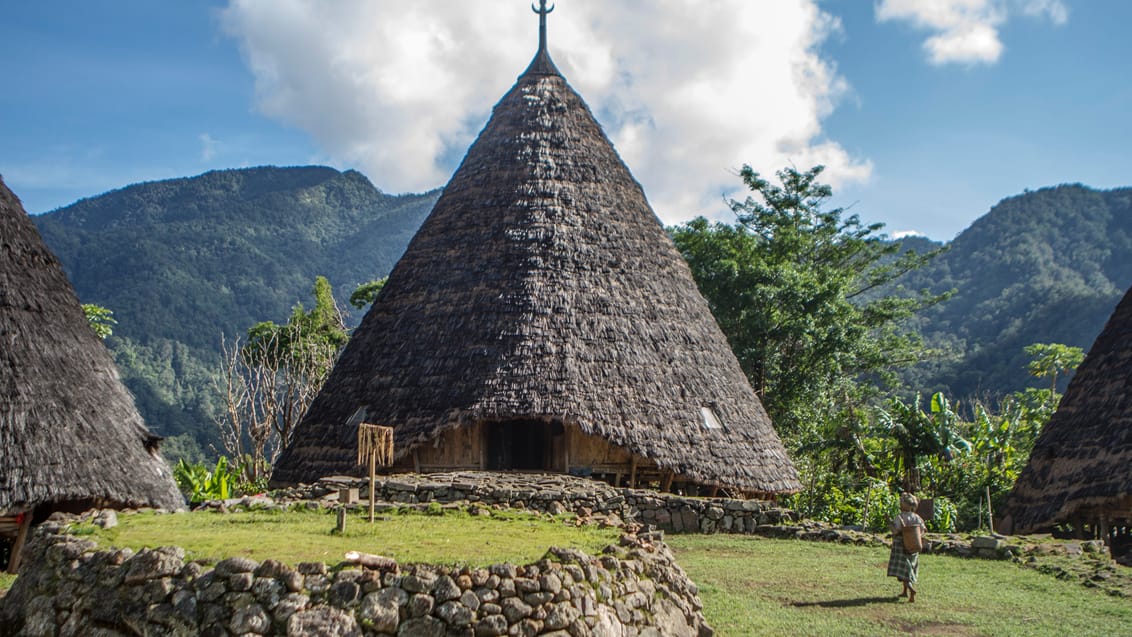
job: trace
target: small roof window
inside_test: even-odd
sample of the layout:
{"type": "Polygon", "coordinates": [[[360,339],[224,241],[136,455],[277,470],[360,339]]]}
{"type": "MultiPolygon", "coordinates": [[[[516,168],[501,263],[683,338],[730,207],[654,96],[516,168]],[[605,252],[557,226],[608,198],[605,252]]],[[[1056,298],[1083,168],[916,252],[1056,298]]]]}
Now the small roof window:
{"type": "Polygon", "coordinates": [[[705,429],[712,430],[725,429],[720,418],[713,408],[709,406],[700,407],[703,420],[703,426],[705,429]]]}

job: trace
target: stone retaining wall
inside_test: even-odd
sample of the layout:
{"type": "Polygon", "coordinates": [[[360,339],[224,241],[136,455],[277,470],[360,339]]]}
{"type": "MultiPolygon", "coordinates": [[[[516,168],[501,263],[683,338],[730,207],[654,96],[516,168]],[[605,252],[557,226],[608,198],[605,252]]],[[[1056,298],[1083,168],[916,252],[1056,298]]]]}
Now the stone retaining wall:
{"type": "MultiPolygon", "coordinates": [[[[555,514],[569,511],[596,522],[629,528],[655,528],[668,533],[742,533],[774,538],[877,546],[890,544],[890,536],[808,520],[800,521],[797,513],[768,501],[691,497],[648,490],[616,488],[599,481],[559,474],[472,472],[378,476],[374,492],[382,507],[394,504],[423,505],[431,502],[524,508],[555,514]]],[[[925,553],[995,560],[1020,560],[1051,553],[1072,557],[1105,553],[1103,542],[1038,541],[1024,536],[1009,537],[930,533],[926,538],[925,553]]],[[[363,502],[348,506],[363,506],[368,496],[368,480],[350,477],[332,477],[315,484],[274,492],[274,500],[261,500],[261,504],[299,500],[320,502],[322,506],[338,506],[341,488],[357,488],[363,502]]],[[[255,500],[229,501],[230,506],[255,506],[255,500]]]]}
{"type": "MultiPolygon", "coordinates": [[[[769,501],[690,497],[644,489],[617,488],[600,481],[559,474],[527,474],[484,472],[456,472],[432,474],[398,474],[391,476],[378,476],[375,486],[375,498],[385,503],[468,503],[528,509],[554,514],[572,512],[583,518],[598,516],[609,518],[616,527],[625,522],[646,525],[669,533],[755,533],[758,527],[797,520],[796,514],[769,501]]],[[[315,484],[277,491],[272,495],[276,501],[321,501],[327,504],[337,504],[339,491],[344,488],[357,488],[363,500],[368,498],[369,480],[350,477],[332,477],[315,484]]]]}
{"type": "Polygon", "coordinates": [[[658,534],[626,535],[596,559],[576,550],[551,549],[541,562],[519,567],[507,564],[462,569],[417,565],[400,570],[374,570],[343,564],[304,563],[295,568],[270,560],[259,563],[243,557],[228,558],[210,568],[196,562],[186,562],[181,548],[98,551],[92,541],[62,533],[63,521],[50,521],[40,526],[25,555],[25,565],[10,592],[0,602],[0,636],[31,635],[85,636],[148,635],[396,635],[400,637],[491,636],[501,635],[571,637],[708,637],[714,633],[704,621],[696,586],[687,578],[658,534]]]}

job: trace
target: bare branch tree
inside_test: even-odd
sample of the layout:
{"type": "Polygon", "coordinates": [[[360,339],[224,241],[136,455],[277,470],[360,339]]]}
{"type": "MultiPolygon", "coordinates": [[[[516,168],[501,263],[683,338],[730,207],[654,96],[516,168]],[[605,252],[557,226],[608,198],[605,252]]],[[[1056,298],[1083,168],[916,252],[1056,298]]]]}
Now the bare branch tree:
{"type": "Polygon", "coordinates": [[[316,307],[307,313],[298,305],[287,324],[261,323],[249,329],[247,341],[222,342],[224,368],[219,388],[225,399],[225,411],[217,420],[223,447],[228,455],[239,460],[243,479],[252,483],[268,480],[272,466],[282,450],[291,441],[295,428],[324,383],[347,337],[341,314],[330,293],[329,284],[320,276],[315,285],[316,307]]]}

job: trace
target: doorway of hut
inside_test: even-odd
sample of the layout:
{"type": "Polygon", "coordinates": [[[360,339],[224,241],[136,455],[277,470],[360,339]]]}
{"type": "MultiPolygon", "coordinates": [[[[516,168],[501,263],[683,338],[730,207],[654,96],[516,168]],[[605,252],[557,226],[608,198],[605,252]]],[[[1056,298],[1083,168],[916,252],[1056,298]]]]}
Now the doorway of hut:
{"type": "Polygon", "coordinates": [[[536,420],[518,419],[513,420],[485,423],[486,448],[487,452],[487,470],[509,470],[550,471],[555,469],[553,461],[555,442],[561,442],[563,431],[562,423],[550,423],[536,420]]]}

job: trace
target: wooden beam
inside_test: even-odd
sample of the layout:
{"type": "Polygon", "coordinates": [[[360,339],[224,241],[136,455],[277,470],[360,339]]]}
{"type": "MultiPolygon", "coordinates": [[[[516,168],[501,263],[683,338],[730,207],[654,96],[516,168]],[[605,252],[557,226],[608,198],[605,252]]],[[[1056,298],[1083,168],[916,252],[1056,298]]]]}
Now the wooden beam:
{"type": "Polygon", "coordinates": [[[414,469],[414,473],[420,473],[421,467],[420,459],[418,450],[414,449],[412,453],[413,463],[414,469]]]}
{"type": "Polygon", "coordinates": [[[7,572],[10,574],[16,574],[20,565],[21,555],[31,524],[33,515],[33,511],[29,511],[23,514],[23,519],[19,527],[15,541],[12,547],[7,572]]]}
{"type": "Polygon", "coordinates": [[[488,435],[487,430],[488,428],[484,422],[481,421],[476,423],[475,427],[477,428],[478,434],[475,439],[478,440],[479,448],[479,469],[484,472],[487,468],[487,456],[488,450],[487,437],[488,435]]]}
{"type": "Polygon", "coordinates": [[[661,492],[670,492],[672,485],[674,477],[674,472],[670,470],[669,471],[665,471],[662,482],[661,487],[661,492]]]}

